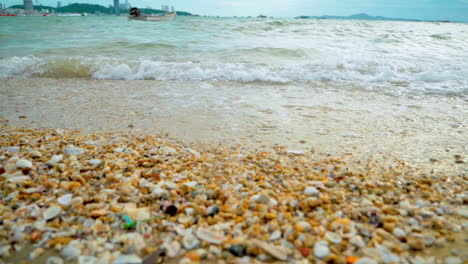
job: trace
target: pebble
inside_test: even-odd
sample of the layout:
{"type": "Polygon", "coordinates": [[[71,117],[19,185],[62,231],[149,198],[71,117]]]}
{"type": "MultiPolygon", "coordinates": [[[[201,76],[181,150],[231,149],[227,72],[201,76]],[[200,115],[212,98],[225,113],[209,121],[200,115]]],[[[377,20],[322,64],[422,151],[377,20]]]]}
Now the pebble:
{"type": "Polygon", "coordinates": [[[446,258],[445,259],[445,264],[462,264],[463,262],[461,258],[457,257],[448,257],[446,258]]]}
{"type": "Polygon", "coordinates": [[[142,263],[142,259],[136,255],[132,254],[130,255],[121,255],[117,257],[117,259],[111,264],[140,264],[142,263]]]}
{"type": "Polygon", "coordinates": [[[50,220],[54,218],[60,214],[62,210],[60,207],[56,206],[51,206],[53,207],[50,207],[44,211],[43,216],[46,221],[50,220]]]}
{"type": "Polygon", "coordinates": [[[314,195],[316,195],[320,192],[314,187],[308,186],[310,187],[308,187],[304,190],[304,194],[309,196],[314,195]]]}
{"type": "Polygon", "coordinates": [[[277,230],[275,230],[270,236],[270,240],[273,241],[281,238],[281,231],[277,230]]]}
{"type": "Polygon", "coordinates": [[[196,232],[197,237],[210,243],[219,245],[220,244],[226,239],[224,236],[218,233],[205,228],[199,227],[196,232]]]}
{"type": "Polygon", "coordinates": [[[76,147],[72,145],[67,146],[64,150],[65,154],[67,154],[77,156],[86,152],[85,151],[83,148],[76,147]]]}
{"type": "Polygon", "coordinates": [[[65,206],[69,206],[71,203],[73,196],[72,194],[65,194],[61,196],[57,199],[57,200],[59,204],[65,206]]]}
{"type": "Polygon", "coordinates": [[[208,215],[210,216],[214,216],[219,213],[220,209],[219,206],[210,206],[207,211],[208,215]]]}
{"type": "Polygon", "coordinates": [[[411,249],[416,250],[423,250],[425,248],[425,244],[423,240],[420,238],[410,235],[407,239],[407,243],[411,249]]]}
{"type": "Polygon", "coordinates": [[[52,256],[48,258],[47,259],[45,263],[48,264],[62,264],[64,263],[63,259],[57,256],[52,256]]]}
{"type": "Polygon", "coordinates": [[[97,258],[92,256],[79,256],[78,259],[78,264],[99,264],[97,258]]]}
{"type": "Polygon", "coordinates": [[[58,164],[63,159],[63,155],[53,155],[51,159],[45,163],[50,166],[54,166],[58,164]]]}
{"type": "Polygon", "coordinates": [[[74,244],[75,243],[70,243],[65,247],[64,247],[60,253],[60,255],[68,261],[70,261],[80,256],[81,254],[81,249],[77,248],[74,244]]]}
{"type": "Polygon", "coordinates": [[[456,211],[458,215],[464,217],[464,218],[468,218],[468,208],[461,208],[456,211]]]}
{"type": "Polygon", "coordinates": [[[229,249],[229,252],[235,256],[238,257],[243,257],[247,254],[246,247],[242,244],[234,244],[236,245],[232,245],[229,249]]]}
{"type": "Polygon", "coordinates": [[[313,249],[314,255],[314,256],[321,259],[326,257],[330,254],[330,250],[328,246],[328,243],[324,241],[320,241],[316,243],[315,244],[313,249]]]}
{"type": "Polygon", "coordinates": [[[367,257],[362,257],[364,258],[361,258],[354,263],[355,264],[377,264],[379,263],[375,260],[371,258],[367,257]]]}
{"type": "Polygon", "coordinates": [[[400,239],[406,236],[406,232],[400,228],[396,227],[398,228],[394,228],[393,232],[392,232],[394,236],[400,239]]]}
{"type": "Polygon", "coordinates": [[[19,169],[31,169],[33,165],[31,161],[25,159],[21,159],[16,162],[16,168],[19,169]]]}
{"type": "Polygon", "coordinates": [[[99,166],[102,162],[101,160],[97,159],[90,159],[92,160],[88,160],[88,164],[92,166],[99,166]]]}
{"type": "Polygon", "coordinates": [[[185,249],[190,250],[197,248],[200,246],[200,241],[191,233],[186,235],[182,238],[182,244],[185,249]]]}

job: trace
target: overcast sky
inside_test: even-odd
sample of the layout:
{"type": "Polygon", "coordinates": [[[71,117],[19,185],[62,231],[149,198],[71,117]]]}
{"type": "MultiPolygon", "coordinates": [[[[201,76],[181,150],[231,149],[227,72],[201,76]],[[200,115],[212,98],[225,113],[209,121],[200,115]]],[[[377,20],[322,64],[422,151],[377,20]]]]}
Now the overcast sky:
{"type": "MultiPolygon", "coordinates": [[[[170,5],[174,5],[176,9],[202,15],[237,16],[256,16],[260,14],[278,17],[292,17],[302,15],[349,15],[359,13],[367,13],[371,15],[377,15],[391,17],[436,20],[468,21],[468,0],[129,0],[132,6],[160,8],[162,4],[170,5]]],[[[113,0],[61,0],[62,5],[78,2],[81,3],[95,3],[107,6],[112,4],[113,0]]],[[[57,0],[39,0],[40,4],[55,6],[57,5],[57,0]]],[[[6,3],[7,5],[20,4],[23,0],[0,0],[0,3],[6,3]]],[[[34,5],[38,0],[33,0],[34,5]]],[[[126,0],[119,0],[122,3],[126,0]]]]}

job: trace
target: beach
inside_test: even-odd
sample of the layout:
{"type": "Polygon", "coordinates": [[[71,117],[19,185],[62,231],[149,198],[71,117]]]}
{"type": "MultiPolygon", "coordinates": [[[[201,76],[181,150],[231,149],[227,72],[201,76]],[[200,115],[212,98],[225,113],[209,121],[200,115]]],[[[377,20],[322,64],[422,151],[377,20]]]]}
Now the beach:
{"type": "Polygon", "coordinates": [[[328,263],[351,264],[397,263],[434,263],[459,264],[467,262],[468,195],[467,191],[467,87],[466,24],[365,21],[329,21],[284,19],[182,18],[167,24],[148,24],[109,17],[72,18],[48,18],[48,28],[36,18],[21,18],[22,34],[11,34],[15,23],[5,25],[0,34],[6,41],[0,48],[0,176],[1,192],[0,263],[328,263]],[[63,38],[45,37],[41,30],[65,34],[63,38]],[[90,35],[76,37],[86,28],[90,35]],[[147,33],[139,35],[129,34],[135,30],[147,33]]]}

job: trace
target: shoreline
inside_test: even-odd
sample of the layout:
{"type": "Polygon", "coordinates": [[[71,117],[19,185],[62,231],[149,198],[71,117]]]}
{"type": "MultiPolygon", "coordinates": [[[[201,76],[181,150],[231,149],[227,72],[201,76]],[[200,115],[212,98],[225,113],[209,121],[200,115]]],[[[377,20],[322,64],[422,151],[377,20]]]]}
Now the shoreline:
{"type": "Polygon", "coordinates": [[[159,81],[146,80],[134,81],[74,79],[28,78],[12,78],[0,83],[0,111],[3,118],[8,118],[12,126],[25,126],[33,128],[59,128],[76,129],[87,133],[113,131],[138,132],[149,134],[168,133],[188,143],[241,144],[255,148],[262,147],[271,148],[276,144],[303,151],[312,149],[333,155],[352,153],[359,159],[372,157],[385,159],[402,160],[420,167],[432,168],[437,171],[467,173],[456,161],[455,156],[465,156],[467,152],[466,144],[468,140],[466,118],[468,110],[465,100],[461,97],[418,95],[387,95],[381,92],[365,91],[351,87],[336,87],[329,83],[304,84],[303,86],[289,85],[242,84],[242,88],[238,88],[236,83],[209,82],[159,81]]]}
{"type": "MultiPolygon", "coordinates": [[[[75,262],[79,256],[88,263],[118,263],[127,261],[139,263],[158,250],[165,249],[167,263],[185,263],[223,260],[229,262],[250,261],[282,262],[333,261],[337,263],[398,260],[403,262],[432,261],[430,257],[437,257],[437,264],[449,256],[464,262],[468,257],[462,250],[466,245],[467,212],[466,177],[426,173],[401,162],[389,167],[376,160],[361,161],[352,157],[342,157],[310,152],[292,152],[280,145],[269,151],[254,150],[246,146],[228,147],[206,145],[204,149],[193,149],[186,144],[163,135],[154,137],[140,133],[118,133],[86,134],[60,129],[34,129],[9,127],[3,122],[1,128],[2,133],[0,162],[4,202],[0,208],[2,212],[2,240],[15,244],[18,250],[28,241],[36,245],[33,251],[17,255],[10,251],[14,260],[43,259],[50,254],[75,262]],[[136,223],[136,228],[124,229],[126,214],[136,223]]],[[[2,255],[7,253],[3,244],[2,255]]]]}

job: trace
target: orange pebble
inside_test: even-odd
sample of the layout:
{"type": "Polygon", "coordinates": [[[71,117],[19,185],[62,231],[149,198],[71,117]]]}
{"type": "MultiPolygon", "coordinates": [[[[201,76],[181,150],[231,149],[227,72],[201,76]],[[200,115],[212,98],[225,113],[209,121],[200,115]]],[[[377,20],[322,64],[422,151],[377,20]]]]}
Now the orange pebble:
{"type": "Polygon", "coordinates": [[[185,256],[185,258],[189,259],[192,262],[199,262],[200,260],[200,254],[197,252],[193,250],[191,251],[189,251],[185,256]]]}
{"type": "Polygon", "coordinates": [[[353,256],[348,256],[347,258],[347,262],[348,264],[352,264],[359,260],[359,257],[353,256]]]}

